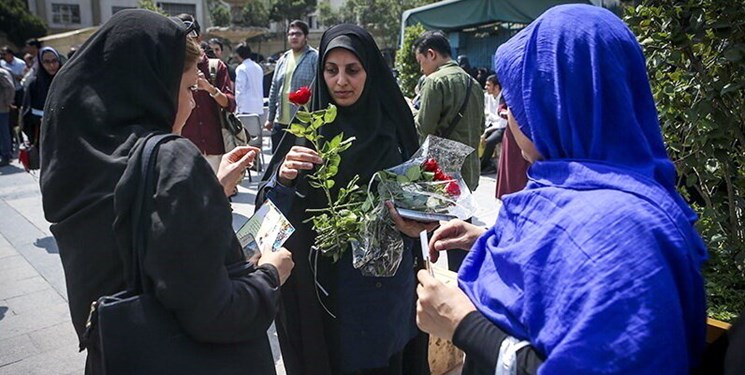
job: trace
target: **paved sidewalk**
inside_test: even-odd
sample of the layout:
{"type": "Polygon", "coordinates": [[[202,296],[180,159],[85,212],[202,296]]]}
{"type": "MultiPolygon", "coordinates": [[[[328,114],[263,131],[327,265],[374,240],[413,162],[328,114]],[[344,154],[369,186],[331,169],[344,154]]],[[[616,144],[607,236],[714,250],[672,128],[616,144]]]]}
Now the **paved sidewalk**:
{"type": "MultiPolygon", "coordinates": [[[[59,259],[58,250],[43,214],[37,175],[26,173],[17,162],[0,168],[0,375],[11,374],[83,374],[85,353],[79,353],[77,339],[70,321],[63,270],[59,259]]],[[[498,208],[494,195],[495,187],[494,177],[482,177],[474,198],[478,208],[474,223],[485,226],[493,224],[498,208]]],[[[239,188],[239,194],[233,199],[234,225],[241,223],[252,214],[257,182],[249,183],[247,178],[239,188]]],[[[273,326],[268,333],[270,337],[279,375],[285,374],[278,348],[276,333],[273,326]]],[[[258,179],[254,172],[254,182],[258,179]]]]}

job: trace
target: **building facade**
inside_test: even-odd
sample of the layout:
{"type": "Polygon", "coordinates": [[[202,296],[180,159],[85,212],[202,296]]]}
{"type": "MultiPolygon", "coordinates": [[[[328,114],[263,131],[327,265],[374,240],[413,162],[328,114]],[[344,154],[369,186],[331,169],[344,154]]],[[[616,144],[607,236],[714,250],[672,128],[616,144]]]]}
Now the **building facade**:
{"type": "MultiPolygon", "coordinates": [[[[100,25],[107,21],[117,12],[124,9],[137,8],[138,0],[27,0],[29,10],[47,23],[49,32],[51,34],[100,25]]],[[[193,14],[205,28],[210,25],[205,0],[163,0],[154,2],[169,15],[176,15],[182,13],[193,14]]]]}

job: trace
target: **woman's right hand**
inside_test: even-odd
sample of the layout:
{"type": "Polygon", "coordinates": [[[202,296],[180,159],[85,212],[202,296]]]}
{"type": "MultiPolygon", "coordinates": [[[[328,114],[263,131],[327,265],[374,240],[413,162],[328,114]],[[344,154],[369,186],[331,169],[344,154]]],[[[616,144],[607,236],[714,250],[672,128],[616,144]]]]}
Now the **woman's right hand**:
{"type": "Polygon", "coordinates": [[[485,233],[485,229],[468,223],[464,221],[455,219],[443,224],[434,232],[430,239],[429,246],[429,254],[431,262],[436,262],[439,257],[439,251],[454,249],[462,249],[468,251],[473,245],[478,237],[485,233]]]}
{"type": "Polygon", "coordinates": [[[258,264],[260,266],[267,263],[272,265],[277,269],[280,280],[280,286],[284,284],[289,277],[294,266],[294,263],[292,259],[292,254],[286,249],[283,247],[274,252],[270,251],[264,252],[259,259],[258,264]]]}
{"type": "Polygon", "coordinates": [[[279,182],[285,185],[289,185],[292,180],[296,179],[300,170],[312,170],[315,165],[319,165],[323,163],[323,161],[320,157],[317,152],[306,147],[298,146],[293,146],[285,157],[284,161],[279,170],[279,182]]]}

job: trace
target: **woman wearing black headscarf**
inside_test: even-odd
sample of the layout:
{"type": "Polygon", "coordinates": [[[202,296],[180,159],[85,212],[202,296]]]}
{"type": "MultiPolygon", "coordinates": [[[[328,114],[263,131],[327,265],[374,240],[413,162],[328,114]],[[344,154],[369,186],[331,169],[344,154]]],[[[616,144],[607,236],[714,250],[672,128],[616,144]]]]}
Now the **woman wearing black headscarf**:
{"type": "MultiPolygon", "coordinates": [[[[349,248],[336,264],[326,257],[313,254],[310,248],[316,236],[309,223],[302,222],[309,217],[305,209],[327,207],[327,201],[323,191],[309,187],[303,174],[321,161],[316,152],[305,147],[305,143],[287,134],[279,146],[266,177],[271,180],[262,188],[259,200],[270,199],[285,212],[297,230],[287,242],[297,265],[282,292],[283,307],[278,320],[278,330],[285,366],[289,375],[344,374],[404,374],[427,373],[426,352],[412,359],[404,358],[404,346],[418,333],[414,319],[414,260],[413,241],[407,240],[402,262],[395,276],[388,278],[363,277],[359,270],[353,269],[349,248]]],[[[319,129],[327,140],[342,132],[348,137],[356,137],[352,147],[342,154],[335,187],[344,186],[356,175],[360,176],[360,185],[365,187],[375,172],[402,163],[416,151],[418,143],[412,115],[394,79],[372,37],[365,30],[353,25],[337,25],[326,31],[322,37],[319,52],[321,58],[317,73],[311,108],[316,111],[334,103],[339,108],[336,120],[319,129]]]]}
{"type": "Polygon", "coordinates": [[[59,53],[53,47],[44,47],[39,52],[37,56],[37,63],[40,69],[36,69],[34,73],[25,84],[22,113],[23,119],[23,132],[27,137],[30,144],[37,144],[44,106],[46,101],[49,88],[54,78],[62,65],[62,61],[59,53]]]}
{"type": "MultiPolygon", "coordinates": [[[[183,22],[143,10],[127,10],[116,13],[78,52],[76,56],[61,72],[50,89],[44,120],[41,184],[44,211],[58,245],[64,269],[73,324],[81,340],[81,347],[88,347],[87,374],[100,373],[101,354],[83,337],[90,302],[125,289],[131,256],[132,208],[139,181],[138,162],[145,137],[151,133],[179,133],[194,106],[191,90],[197,79],[196,63],[200,55],[198,45],[188,36],[189,28],[183,22]]],[[[286,279],[293,264],[286,250],[264,255],[253,272],[230,274],[233,265],[245,264],[240,245],[232,229],[232,218],[226,194],[231,192],[240,173],[254,159],[256,148],[241,147],[224,156],[216,177],[196,147],[188,139],[178,138],[161,143],[155,167],[156,178],[144,266],[145,274],[154,287],[154,294],[166,309],[172,312],[184,331],[195,340],[205,343],[228,344],[236,354],[236,361],[217,366],[210,372],[216,374],[241,373],[274,374],[274,364],[266,332],[278,308],[279,286],[286,279]]]]}

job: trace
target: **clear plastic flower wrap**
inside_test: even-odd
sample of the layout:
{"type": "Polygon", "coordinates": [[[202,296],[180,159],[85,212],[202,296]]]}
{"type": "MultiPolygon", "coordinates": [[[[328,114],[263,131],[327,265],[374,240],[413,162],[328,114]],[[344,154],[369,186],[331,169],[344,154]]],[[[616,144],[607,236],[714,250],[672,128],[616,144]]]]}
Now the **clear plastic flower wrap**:
{"type": "Polygon", "coordinates": [[[402,236],[393,226],[384,202],[390,200],[402,216],[409,219],[421,221],[449,220],[455,218],[466,219],[472,216],[474,209],[470,191],[461,177],[460,171],[466,156],[473,152],[473,148],[458,142],[434,136],[428,136],[418,151],[407,161],[394,167],[378,172],[373,178],[368,189],[367,212],[363,225],[361,240],[353,245],[353,265],[366,276],[389,277],[395,274],[401,262],[404,246],[402,236]],[[373,184],[377,184],[377,192],[371,191],[373,184]]]}

